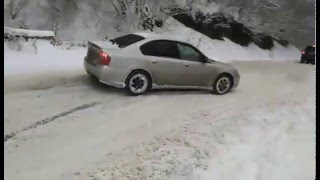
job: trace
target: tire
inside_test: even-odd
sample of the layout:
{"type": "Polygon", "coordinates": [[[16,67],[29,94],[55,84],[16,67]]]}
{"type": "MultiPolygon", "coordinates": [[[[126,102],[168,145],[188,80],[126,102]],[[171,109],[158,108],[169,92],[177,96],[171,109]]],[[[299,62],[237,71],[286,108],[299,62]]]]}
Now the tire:
{"type": "Polygon", "coordinates": [[[151,81],[150,77],[146,72],[142,71],[133,71],[133,72],[129,74],[126,80],[126,86],[125,88],[128,94],[134,96],[140,95],[143,94],[149,90],[151,86],[151,81]]]}
{"type": "Polygon", "coordinates": [[[212,93],[218,95],[222,95],[227,93],[232,89],[233,83],[233,79],[231,75],[225,74],[223,74],[219,76],[216,80],[213,85],[213,88],[212,93]]]}

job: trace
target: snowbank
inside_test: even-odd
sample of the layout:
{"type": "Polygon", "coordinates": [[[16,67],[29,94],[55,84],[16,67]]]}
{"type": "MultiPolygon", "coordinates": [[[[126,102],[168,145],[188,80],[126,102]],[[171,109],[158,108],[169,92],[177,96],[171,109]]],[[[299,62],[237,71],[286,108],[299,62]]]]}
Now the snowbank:
{"type": "Polygon", "coordinates": [[[21,29],[6,27],[4,27],[4,35],[7,36],[23,37],[38,38],[54,38],[55,35],[53,31],[43,31],[37,30],[21,29]]]}
{"type": "Polygon", "coordinates": [[[68,45],[58,46],[54,46],[47,41],[43,40],[31,40],[27,41],[19,40],[14,42],[4,42],[4,76],[13,75],[19,75],[36,74],[47,73],[58,74],[81,69],[83,66],[82,62],[86,52],[85,48],[78,47],[76,46],[71,49],[68,45]]]}

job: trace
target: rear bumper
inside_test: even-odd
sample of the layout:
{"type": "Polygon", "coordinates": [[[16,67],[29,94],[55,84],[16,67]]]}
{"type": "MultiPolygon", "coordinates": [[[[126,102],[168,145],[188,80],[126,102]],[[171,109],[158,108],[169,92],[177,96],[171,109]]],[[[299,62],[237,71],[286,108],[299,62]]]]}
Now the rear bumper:
{"type": "Polygon", "coordinates": [[[315,57],[313,56],[309,56],[305,54],[304,53],[301,57],[300,63],[308,63],[315,64],[315,57]]]}
{"type": "Polygon", "coordinates": [[[84,58],[84,67],[87,73],[94,76],[102,83],[118,88],[124,88],[125,86],[125,81],[127,76],[129,72],[128,70],[117,68],[112,67],[103,65],[96,65],[90,64],[86,62],[86,58],[84,58]]]}
{"type": "Polygon", "coordinates": [[[313,59],[301,59],[300,63],[313,64],[315,64],[315,60],[313,59]]]}

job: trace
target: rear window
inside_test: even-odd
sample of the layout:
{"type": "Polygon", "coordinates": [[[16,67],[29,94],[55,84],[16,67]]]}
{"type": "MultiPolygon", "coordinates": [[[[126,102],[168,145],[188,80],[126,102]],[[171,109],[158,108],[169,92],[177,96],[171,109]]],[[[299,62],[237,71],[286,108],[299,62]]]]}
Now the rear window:
{"type": "Polygon", "coordinates": [[[144,37],[134,34],[129,34],[127,35],[126,35],[110,40],[113,44],[117,44],[119,48],[124,48],[135,43],[145,39],[144,37]]]}

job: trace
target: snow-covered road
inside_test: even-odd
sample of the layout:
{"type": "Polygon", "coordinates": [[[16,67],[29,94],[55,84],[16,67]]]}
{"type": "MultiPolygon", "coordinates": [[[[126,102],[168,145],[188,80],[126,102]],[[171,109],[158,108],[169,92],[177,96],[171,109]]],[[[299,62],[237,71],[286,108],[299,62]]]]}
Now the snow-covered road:
{"type": "Polygon", "coordinates": [[[185,179],[217,179],[221,180],[238,179],[254,180],[277,179],[313,179],[315,174],[315,66],[286,62],[259,61],[261,62],[232,62],[238,67],[241,74],[240,86],[232,93],[222,96],[212,95],[205,91],[185,91],[169,90],[153,91],[140,97],[128,97],[120,90],[99,84],[90,80],[81,68],[72,71],[5,76],[4,111],[4,135],[15,134],[4,142],[4,167],[5,179],[39,180],[46,179],[185,179]]]}

